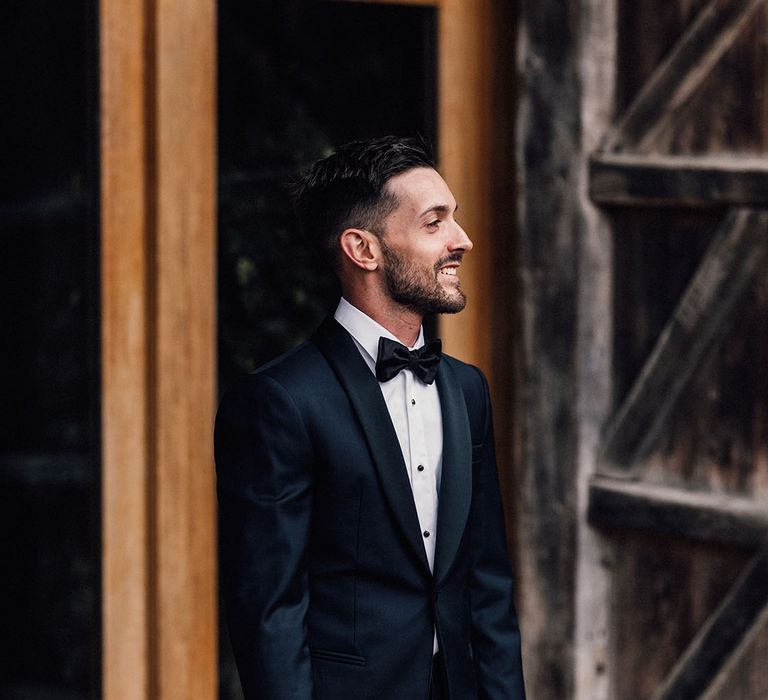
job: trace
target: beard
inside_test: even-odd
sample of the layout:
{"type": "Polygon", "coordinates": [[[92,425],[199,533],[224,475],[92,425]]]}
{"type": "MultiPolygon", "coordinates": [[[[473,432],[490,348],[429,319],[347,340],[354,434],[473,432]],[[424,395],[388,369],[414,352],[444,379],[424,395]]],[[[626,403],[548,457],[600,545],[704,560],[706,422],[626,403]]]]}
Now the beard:
{"type": "Polygon", "coordinates": [[[390,297],[401,306],[421,315],[440,313],[457,313],[464,309],[467,297],[457,285],[455,295],[449,295],[438,280],[439,268],[450,262],[461,262],[463,255],[457,252],[437,261],[432,268],[422,267],[412,262],[400,253],[389,247],[380,238],[380,242],[384,263],[385,283],[390,297]]]}

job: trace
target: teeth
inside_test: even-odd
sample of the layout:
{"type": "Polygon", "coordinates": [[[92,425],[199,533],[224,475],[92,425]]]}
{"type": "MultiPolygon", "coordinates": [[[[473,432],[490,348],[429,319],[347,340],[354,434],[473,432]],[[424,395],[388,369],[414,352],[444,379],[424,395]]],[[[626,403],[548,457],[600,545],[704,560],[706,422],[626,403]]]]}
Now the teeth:
{"type": "Polygon", "coordinates": [[[441,273],[446,275],[455,276],[456,274],[456,269],[454,268],[442,268],[441,273]]]}

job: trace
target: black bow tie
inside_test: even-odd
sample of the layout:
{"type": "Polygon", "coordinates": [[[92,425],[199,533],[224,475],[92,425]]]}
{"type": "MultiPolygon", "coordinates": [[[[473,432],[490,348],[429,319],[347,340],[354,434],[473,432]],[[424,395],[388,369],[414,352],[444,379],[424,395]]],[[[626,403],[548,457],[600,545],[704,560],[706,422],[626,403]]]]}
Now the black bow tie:
{"type": "Polygon", "coordinates": [[[411,351],[399,342],[380,336],[376,366],[376,377],[379,382],[386,382],[392,379],[403,369],[410,369],[422,381],[427,384],[433,383],[441,356],[441,343],[440,339],[431,340],[419,349],[411,351]]]}

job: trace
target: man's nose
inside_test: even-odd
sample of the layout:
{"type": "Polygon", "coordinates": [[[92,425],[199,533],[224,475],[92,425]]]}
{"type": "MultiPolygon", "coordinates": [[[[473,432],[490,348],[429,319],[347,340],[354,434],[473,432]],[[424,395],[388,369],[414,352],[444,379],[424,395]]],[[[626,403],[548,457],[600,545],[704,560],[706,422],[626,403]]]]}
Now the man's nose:
{"type": "Polygon", "coordinates": [[[466,252],[470,251],[473,247],[473,243],[464,230],[457,222],[454,223],[455,229],[451,242],[449,246],[450,250],[462,250],[466,252]]]}

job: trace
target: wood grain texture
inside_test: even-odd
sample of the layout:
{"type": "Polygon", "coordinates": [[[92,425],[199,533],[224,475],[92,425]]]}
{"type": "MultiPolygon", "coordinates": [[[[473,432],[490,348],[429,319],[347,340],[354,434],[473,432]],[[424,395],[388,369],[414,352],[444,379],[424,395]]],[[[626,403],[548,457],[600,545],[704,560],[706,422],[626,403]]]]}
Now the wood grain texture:
{"type": "Polygon", "coordinates": [[[630,529],[688,538],[697,541],[741,547],[755,547],[768,538],[768,511],[762,501],[704,492],[697,493],[683,488],[673,488],[594,476],[590,483],[589,521],[595,526],[612,529],[630,529]]]}
{"type": "Polygon", "coordinates": [[[215,398],[215,248],[215,6],[212,0],[160,0],[155,7],[156,73],[155,144],[157,188],[153,277],[155,292],[155,321],[154,376],[156,396],[154,423],[156,453],[154,457],[154,563],[156,570],[157,697],[162,700],[214,697],[217,677],[216,636],[215,496],[211,432],[215,398]]]}
{"type": "Polygon", "coordinates": [[[101,174],[101,273],[102,457],[102,693],[107,700],[148,700],[151,674],[149,652],[150,635],[148,534],[150,453],[148,358],[149,307],[147,269],[147,178],[146,159],[149,131],[145,92],[148,70],[146,48],[146,19],[144,3],[124,3],[119,0],[102,0],[100,7],[101,174]]]}
{"type": "Polygon", "coordinates": [[[768,603],[762,611],[742,640],[729,656],[720,671],[700,700],[738,700],[763,698],[768,697],[768,676],[765,672],[765,661],[768,656],[768,603]]]}
{"type": "Polygon", "coordinates": [[[674,2],[660,3],[656,0],[618,0],[616,8],[617,20],[616,27],[617,41],[616,68],[618,79],[616,87],[616,100],[614,117],[623,113],[636,97],[643,86],[688,29],[702,10],[712,0],[678,0],[674,2]]]}
{"type": "Polygon", "coordinates": [[[768,160],[761,158],[719,156],[699,157],[622,154],[599,154],[590,159],[590,196],[595,203],[606,206],[672,206],[676,207],[761,206],[768,204],[768,160]]]}
{"type": "Polygon", "coordinates": [[[741,209],[730,213],[715,236],[703,260],[628,396],[606,428],[602,453],[605,467],[629,470],[646,457],[658,439],[680,395],[710,344],[722,328],[723,322],[747,285],[760,270],[768,252],[768,211],[741,209]]]}
{"type": "Polygon", "coordinates": [[[705,155],[718,152],[747,160],[751,157],[768,154],[768,105],[765,98],[765,77],[768,73],[768,52],[765,47],[765,37],[768,32],[768,3],[765,3],[752,14],[749,21],[733,43],[711,69],[710,73],[670,123],[657,134],[654,150],[671,154],[692,154],[705,155]]]}
{"type": "Polygon", "coordinates": [[[611,698],[618,700],[649,700],[727,594],[750,559],[751,552],[735,547],[726,547],[648,532],[620,530],[611,533],[615,544],[614,554],[607,561],[613,576],[612,594],[607,601],[612,613],[611,640],[612,651],[608,672],[612,680],[611,698]]]}
{"type": "Polygon", "coordinates": [[[215,697],[217,673],[216,648],[216,573],[214,487],[211,439],[215,391],[215,216],[215,11],[209,0],[126,3],[106,0],[101,5],[102,97],[102,318],[104,483],[103,496],[104,698],[155,700],[215,697]]]}
{"type": "MultiPolygon", "coordinates": [[[[590,196],[595,204],[607,206],[615,237],[613,374],[619,400],[627,394],[605,432],[602,455],[594,466],[623,479],[591,478],[588,518],[617,545],[604,561],[612,576],[609,671],[611,696],[627,700],[648,700],[666,678],[674,684],[678,657],[688,681],[698,675],[698,685],[677,685],[677,697],[698,698],[721,664],[729,682],[721,684],[722,697],[742,698],[765,683],[764,659],[754,663],[765,626],[744,624],[737,613],[711,617],[756,546],[766,538],[764,395],[764,382],[765,324],[758,320],[764,306],[767,219],[757,209],[765,206],[765,64],[766,3],[755,0],[685,0],[661,4],[648,0],[621,0],[618,26],[617,121],[590,162],[590,196]],[[731,207],[755,207],[753,223],[741,232],[753,239],[726,245],[728,220],[712,236],[717,218],[731,207]],[[629,363],[622,350],[638,345],[629,363]],[[642,484],[629,480],[642,474],[642,484]]],[[[754,618],[762,604],[756,601],[747,616],[754,618]]],[[[731,210],[731,224],[740,215],[731,210]]]]}
{"type": "Polygon", "coordinates": [[[768,603],[768,546],[754,557],[727,595],[689,646],[678,662],[653,696],[653,700],[688,700],[700,697],[711,683],[723,665],[755,624],[759,624],[759,615],[768,603]]]}
{"type": "Polygon", "coordinates": [[[526,680],[532,696],[540,700],[560,700],[574,696],[574,663],[579,477],[577,342],[579,313],[579,261],[584,233],[578,180],[582,161],[581,102],[579,87],[580,2],[528,0],[519,3],[518,50],[517,66],[521,87],[516,128],[517,179],[517,270],[519,285],[520,336],[515,351],[519,385],[516,410],[519,470],[516,498],[521,546],[519,571],[526,680]]]}
{"type": "Polygon", "coordinates": [[[653,74],[607,136],[602,149],[609,151],[618,151],[630,149],[636,152],[649,152],[655,150],[655,143],[660,132],[675,120],[691,96],[709,74],[716,63],[730,47],[765,0],[712,0],[709,4],[701,11],[688,30],[653,74]]]}
{"type": "MultiPolygon", "coordinates": [[[[612,315],[614,243],[609,217],[591,204],[588,198],[588,173],[585,155],[596,149],[615,112],[618,4],[609,0],[590,0],[580,3],[580,38],[579,81],[581,137],[581,156],[575,188],[578,192],[579,220],[577,333],[575,371],[580,389],[574,409],[578,426],[578,454],[574,488],[577,494],[577,513],[585,513],[588,506],[588,480],[593,472],[603,424],[611,411],[613,400],[612,346],[613,342],[612,315]]],[[[614,542],[601,531],[591,527],[585,518],[578,517],[576,548],[574,651],[574,698],[610,700],[610,634],[611,610],[609,605],[612,574],[607,564],[614,556],[614,542]]]]}
{"type": "Polygon", "coordinates": [[[745,290],[724,326],[719,339],[707,352],[680,397],[650,457],[643,464],[643,481],[757,500],[768,506],[768,277],[759,273],[745,290]]]}

